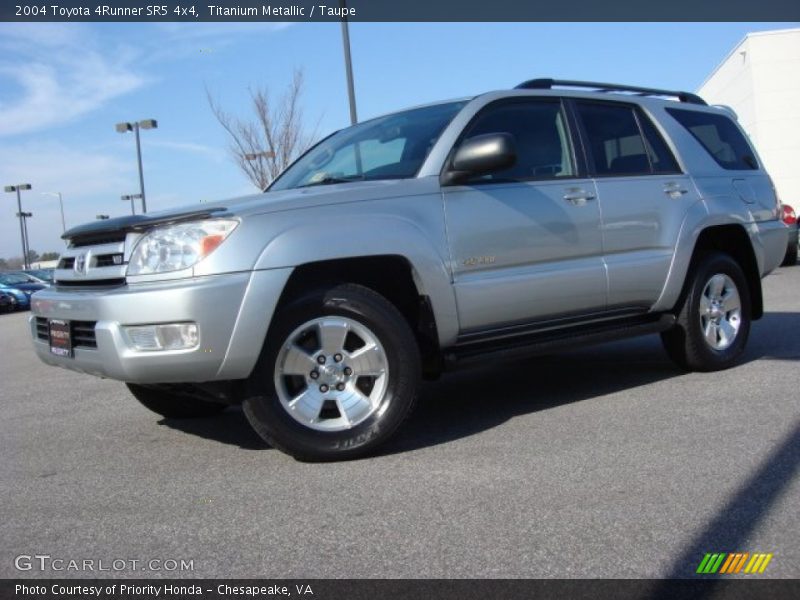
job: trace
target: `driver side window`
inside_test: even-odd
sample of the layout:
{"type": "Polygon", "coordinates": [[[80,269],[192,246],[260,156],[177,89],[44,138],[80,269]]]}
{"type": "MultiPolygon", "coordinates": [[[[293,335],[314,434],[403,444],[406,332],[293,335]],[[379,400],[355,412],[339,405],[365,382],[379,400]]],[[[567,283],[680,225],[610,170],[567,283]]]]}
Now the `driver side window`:
{"type": "Polygon", "coordinates": [[[482,112],[470,126],[465,136],[465,140],[480,135],[492,133],[510,133],[514,138],[517,154],[517,161],[512,167],[477,178],[473,181],[495,181],[549,179],[575,176],[572,150],[568,131],[559,100],[541,101],[510,102],[490,106],[482,112]]]}

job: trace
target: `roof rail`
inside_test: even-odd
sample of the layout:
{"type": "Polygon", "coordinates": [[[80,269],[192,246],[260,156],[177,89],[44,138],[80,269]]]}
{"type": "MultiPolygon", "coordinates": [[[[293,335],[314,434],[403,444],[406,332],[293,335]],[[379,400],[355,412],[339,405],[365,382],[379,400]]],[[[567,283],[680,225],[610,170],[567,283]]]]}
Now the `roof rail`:
{"type": "Polygon", "coordinates": [[[596,91],[609,92],[632,92],[642,96],[668,96],[677,98],[682,102],[703,105],[708,105],[700,96],[689,92],[649,88],[617,84],[569,80],[561,80],[549,78],[539,78],[526,81],[518,85],[514,89],[550,89],[555,86],[591,88],[596,91]]]}

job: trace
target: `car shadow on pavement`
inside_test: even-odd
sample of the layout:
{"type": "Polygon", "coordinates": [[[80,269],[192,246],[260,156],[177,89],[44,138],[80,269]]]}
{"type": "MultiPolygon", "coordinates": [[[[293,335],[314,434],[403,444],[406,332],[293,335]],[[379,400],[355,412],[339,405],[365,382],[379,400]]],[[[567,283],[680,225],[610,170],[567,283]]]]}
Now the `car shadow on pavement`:
{"type": "Polygon", "coordinates": [[[582,350],[516,360],[449,374],[438,381],[425,384],[422,388],[418,406],[398,437],[385,447],[383,454],[409,451],[449,442],[494,428],[518,415],[528,414],[637,387],[680,375],[681,371],[667,358],[656,335],[597,346],[582,350]]]}
{"type": "MultiPolygon", "coordinates": [[[[684,374],[668,358],[657,335],[594,346],[580,350],[498,364],[447,374],[437,381],[423,384],[417,408],[397,436],[378,452],[383,455],[406,452],[446,443],[494,428],[514,417],[646,385],[684,374]]],[[[767,313],[753,327],[743,363],[759,359],[800,360],[800,342],[794,332],[800,331],[800,313],[767,313]]],[[[160,424],[202,437],[249,450],[260,450],[270,448],[251,428],[240,408],[233,406],[215,417],[200,419],[161,419],[160,424]]]]}
{"type": "Polygon", "coordinates": [[[239,406],[231,406],[221,413],[212,417],[189,419],[174,419],[164,418],[158,421],[159,424],[204,438],[226,444],[236,445],[245,450],[263,450],[272,448],[250,426],[239,406]]]}
{"type": "MultiPolygon", "coordinates": [[[[527,414],[642,386],[685,374],[667,358],[657,334],[644,337],[590,347],[582,350],[520,360],[447,375],[440,380],[423,385],[418,407],[396,439],[391,441],[380,453],[387,454],[409,451],[456,440],[493,428],[518,415],[527,414]]],[[[765,313],[763,318],[753,324],[747,348],[740,365],[759,359],[800,360],[800,343],[795,332],[800,331],[800,313],[765,313]]]]}
{"type": "Polygon", "coordinates": [[[800,319],[800,312],[767,312],[761,319],[753,323],[750,338],[744,354],[744,361],[748,362],[752,360],[763,358],[777,360],[791,360],[800,361],[800,319]]]}

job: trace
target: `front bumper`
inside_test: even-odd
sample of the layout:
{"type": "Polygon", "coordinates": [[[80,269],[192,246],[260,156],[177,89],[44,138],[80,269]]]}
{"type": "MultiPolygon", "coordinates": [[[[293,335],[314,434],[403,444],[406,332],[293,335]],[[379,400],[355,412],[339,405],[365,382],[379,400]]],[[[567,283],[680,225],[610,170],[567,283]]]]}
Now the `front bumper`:
{"type": "Polygon", "coordinates": [[[133,383],[159,383],[202,382],[245,378],[250,374],[261,350],[273,312],[291,269],[274,269],[144,284],[134,284],[108,289],[81,289],[56,287],[38,292],[32,299],[31,332],[36,353],[44,363],[77,371],[133,383]],[[199,327],[199,345],[192,350],[135,351],[123,330],[123,326],[194,321],[199,327]],[[76,347],[72,358],[52,355],[48,341],[40,339],[37,334],[36,317],[95,323],[96,348],[76,347]]]}

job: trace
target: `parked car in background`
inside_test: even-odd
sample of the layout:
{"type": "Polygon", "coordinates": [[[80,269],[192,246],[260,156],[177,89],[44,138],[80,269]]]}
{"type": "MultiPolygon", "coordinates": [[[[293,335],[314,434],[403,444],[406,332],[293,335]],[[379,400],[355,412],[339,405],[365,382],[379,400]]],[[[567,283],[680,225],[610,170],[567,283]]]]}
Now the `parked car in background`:
{"type": "Polygon", "coordinates": [[[0,290],[0,312],[10,312],[16,310],[18,304],[15,296],[11,292],[5,291],[0,290]]]}
{"type": "Polygon", "coordinates": [[[28,293],[10,286],[6,286],[0,283],[0,293],[9,295],[15,299],[15,303],[13,307],[14,310],[26,310],[30,308],[30,295],[34,292],[28,293]]]}
{"type": "Polygon", "coordinates": [[[34,278],[47,284],[52,284],[54,280],[53,277],[54,269],[27,269],[29,270],[20,271],[18,272],[34,277],[34,278]]]}
{"type": "Polygon", "coordinates": [[[30,296],[37,291],[48,288],[50,286],[42,282],[34,280],[29,275],[14,273],[5,273],[0,275],[0,288],[14,293],[20,303],[20,309],[26,309],[30,308],[30,296]]]}
{"type": "Polygon", "coordinates": [[[788,204],[782,204],[782,218],[784,223],[790,227],[789,239],[785,256],[781,266],[788,266],[796,264],[798,255],[798,246],[799,240],[798,229],[800,226],[794,209],[788,204]]]}
{"type": "Polygon", "coordinates": [[[41,278],[21,270],[19,271],[13,271],[1,274],[4,276],[14,276],[18,278],[20,282],[44,285],[49,287],[50,283],[41,278]]]}

